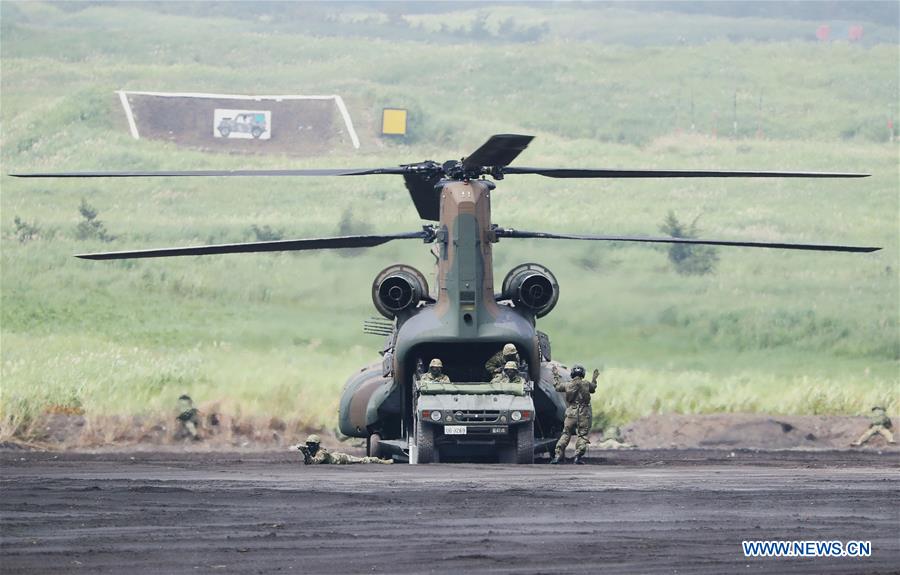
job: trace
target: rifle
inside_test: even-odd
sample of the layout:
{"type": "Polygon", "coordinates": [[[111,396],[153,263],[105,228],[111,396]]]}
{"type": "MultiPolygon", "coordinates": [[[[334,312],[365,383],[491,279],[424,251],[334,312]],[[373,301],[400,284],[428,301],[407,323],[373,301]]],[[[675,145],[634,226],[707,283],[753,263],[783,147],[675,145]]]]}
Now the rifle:
{"type": "Polygon", "coordinates": [[[309,449],[306,445],[300,444],[295,447],[303,454],[304,458],[304,464],[312,464],[312,457],[310,453],[309,449]]]}

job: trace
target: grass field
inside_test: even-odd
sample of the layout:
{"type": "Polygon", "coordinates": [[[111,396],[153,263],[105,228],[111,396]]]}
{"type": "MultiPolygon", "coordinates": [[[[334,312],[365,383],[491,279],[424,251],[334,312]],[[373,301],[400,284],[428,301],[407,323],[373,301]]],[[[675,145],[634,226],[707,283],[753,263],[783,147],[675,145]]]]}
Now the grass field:
{"type": "MultiPolygon", "coordinates": [[[[505,240],[495,248],[496,275],[523,261],[547,262],[562,283],[562,300],[540,326],[552,336],[555,358],[605,367],[597,408],[616,422],[658,412],[864,413],[875,402],[899,409],[898,144],[888,142],[887,118],[898,118],[897,44],[725,43],[665,47],[613,45],[557,37],[558,29],[538,43],[456,42],[446,45],[412,39],[318,36],[310,32],[266,31],[264,18],[248,26],[227,15],[208,20],[125,5],[92,6],[3,3],[2,8],[2,156],[0,231],[2,235],[2,435],[25,434],[45,409],[67,407],[95,416],[112,413],[167,416],[183,391],[235,413],[300,420],[314,426],[332,426],[342,381],[359,366],[376,359],[377,338],[360,333],[363,319],[375,314],[368,292],[375,273],[398,260],[430,272],[430,257],[420,244],[387,245],[350,258],[331,253],[216,256],[152,261],[86,262],[70,256],[85,251],[250,240],[252,225],[269,226],[291,237],[334,234],[347,209],[378,232],[415,230],[420,224],[401,182],[385,179],[61,181],[15,180],[8,172],[75,169],[375,166],[462,156],[494,132],[531,133],[539,136],[518,162],[525,165],[861,171],[874,175],[861,181],[565,181],[526,176],[503,181],[494,199],[495,222],[523,229],[619,234],[655,234],[670,209],[688,222],[698,215],[703,237],[876,245],[886,249],[866,255],[722,249],[716,274],[689,278],[672,272],[662,248],[505,240]],[[129,137],[114,89],[246,93],[341,93],[357,123],[365,128],[384,104],[411,108],[414,134],[408,143],[381,143],[371,130],[361,132],[363,147],[314,158],[215,155],[129,137]],[[98,210],[113,242],[75,238],[82,197],[98,210]],[[28,242],[16,239],[15,217],[38,228],[28,242]],[[737,134],[731,122],[737,92],[737,134]]],[[[540,10],[531,5],[526,21],[539,22],[540,10]]],[[[559,7],[549,22],[568,21],[559,7]]]]}

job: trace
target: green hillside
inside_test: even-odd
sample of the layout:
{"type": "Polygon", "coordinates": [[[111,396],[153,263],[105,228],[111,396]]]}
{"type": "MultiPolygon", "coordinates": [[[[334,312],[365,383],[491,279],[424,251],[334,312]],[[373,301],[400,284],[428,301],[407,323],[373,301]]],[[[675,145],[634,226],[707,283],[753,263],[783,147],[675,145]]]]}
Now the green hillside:
{"type": "MultiPolygon", "coordinates": [[[[363,319],[376,314],[369,299],[370,282],[381,268],[400,260],[430,273],[431,257],[421,245],[388,245],[349,257],[333,253],[216,256],[152,261],[88,262],[70,257],[79,252],[256,239],[252,226],[268,227],[288,238],[336,234],[342,216],[376,231],[411,231],[421,225],[401,181],[388,178],[77,181],[17,180],[6,174],[21,170],[375,166],[464,156],[492,133],[530,133],[538,136],[519,161],[522,165],[861,171],[874,175],[861,181],[564,181],[525,176],[503,180],[494,199],[495,222],[524,229],[617,234],[655,234],[671,209],[686,223],[697,217],[703,237],[876,245],[886,249],[867,255],[721,249],[715,274],[685,277],[672,271],[664,248],[507,240],[495,247],[497,276],[524,260],[547,263],[562,282],[561,304],[540,324],[552,337],[556,358],[606,369],[596,407],[618,422],[653,412],[759,411],[781,413],[861,413],[877,401],[899,411],[898,144],[889,142],[888,119],[898,120],[897,43],[818,43],[776,34],[778,40],[662,45],[608,44],[563,33],[567,22],[587,23],[604,15],[564,5],[472,9],[450,20],[472,27],[481,17],[495,41],[460,35],[446,42],[428,30],[420,12],[382,13],[308,4],[309,22],[293,31],[286,20],[225,9],[206,19],[203,6],[3,3],[0,7],[2,308],[2,435],[28,432],[37,415],[50,408],[82,409],[89,417],[112,413],[165,415],[183,391],[236,414],[300,419],[314,425],[333,426],[339,390],[348,374],[377,357],[378,338],[360,333],[363,319]],[[130,137],[114,89],[278,94],[342,94],[361,133],[362,145],[318,157],[237,156],[206,153],[130,137]],[[382,142],[372,128],[383,106],[409,107],[413,132],[407,142],[382,142]],[[113,241],[77,238],[82,198],[95,208],[113,241]],[[537,41],[496,38],[498,22],[515,17],[513,28],[547,25],[537,41]]],[[[672,15],[673,25],[710,18],[740,29],[740,18],[672,15]]],[[[617,17],[643,30],[646,13],[619,9],[617,17]]],[[[756,29],[792,30],[796,23],[761,18],[756,29]]]]}

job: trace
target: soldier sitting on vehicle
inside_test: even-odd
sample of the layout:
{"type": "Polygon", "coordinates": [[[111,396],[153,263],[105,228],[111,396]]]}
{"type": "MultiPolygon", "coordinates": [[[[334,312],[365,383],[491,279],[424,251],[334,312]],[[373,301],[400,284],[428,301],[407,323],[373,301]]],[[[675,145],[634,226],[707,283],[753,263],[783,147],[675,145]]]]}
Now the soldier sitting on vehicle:
{"type": "Polygon", "coordinates": [[[365,463],[392,464],[393,460],[374,457],[357,457],[346,454],[336,452],[332,453],[325,448],[321,446],[321,438],[317,435],[313,434],[308,437],[305,443],[296,445],[291,448],[301,451],[304,457],[304,464],[332,464],[339,465],[365,463]]]}
{"type": "Polygon", "coordinates": [[[625,442],[620,429],[618,426],[608,426],[603,433],[601,442],[597,444],[596,448],[603,449],[631,449],[637,447],[633,444],[625,442]]]}
{"type": "Polygon", "coordinates": [[[508,361],[503,367],[502,371],[494,376],[491,383],[512,384],[525,384],[525,380],[521,375],[519,371],[519,365],[514,361],[508,361]]]}
{"type": "Polygon", "coordinates": [[[516,346],[512,343],[506,343],[502,350],[497,352],[486,362],[485,367],[489,377],[493,377],[501,373],[504,369],[505,364],[509,362],[514,362],[518,366],[521,362],[516,346]]]}
{"type": "Polygon", "coordinates": [[[200,424],[199,411],[194,406],[190,396],[183,394],[178,398],[179,414],[176,418],[177,424],[174,438],[179,439],[186,437],[190,437],[194,440],[199,440],[200,436],[198,426],[200,424]]]}
{"type": "Polygon", "coordinates": [[[876,406],[871,409],[870,422],[869,428],[861,435],[859,439],[851,444],[853,446],[860,446],[865,443],[872,437],[877,434],[882,435],[890,445],[896,443],[890,429],[892,426],[892,421],[886,414],[884,407],[876,406]]]}
{"type": "Polygon", "coordinates": [[[430,361],[429,370],[420,377],[420,383],[451,383],[451,381],[447,375],[442,372],[443,367],[442,360],[435,358],[430,361]]]}

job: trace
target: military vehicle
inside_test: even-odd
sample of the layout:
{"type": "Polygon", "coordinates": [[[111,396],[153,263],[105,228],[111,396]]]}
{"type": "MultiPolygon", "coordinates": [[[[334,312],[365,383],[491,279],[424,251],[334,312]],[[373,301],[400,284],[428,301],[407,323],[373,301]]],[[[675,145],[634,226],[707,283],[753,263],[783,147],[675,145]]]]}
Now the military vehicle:
{"type": "Polygon", "coordinates": [[[485,456],[501,461],[532,462],[534,453],[548,451],[561,432],[565,405],[551,383],[552,355],[549,337],[537,329],[536,321],[552,311],[560,296],[560,286],[549,269],[534,262],[513,267],[496,290],[492,254],[495,243],[523,238],[588,241],[727,246],[839,252],[874,252],[877,247],[661,237],[592,235],[520,230],[493,224],[490,211],[496,182],[513,175],[533,174],[553,178],[854,178],[868,174],[800,172],[650,170],[519,167],[509,165],[532,141],[531,135],[494,135],[466,158],[439,163],[431,161],[375,169],[327,169],[92,172],[21,174],[32,177],[259,176],[334,176],[401,175],[420,217],[427,222],[419,231],[83,254],[76,257],[99,260],[261,252],[375,247],[391,241],[418,240],[431,245],[437,263],[436,284],[431,290],[422,272],[401,263],[391,266],[376,275],[371,291],[374,306],[384,318],[366,323],[369,331],[385,337],[380,361],[363,368],[347,381],[339,405],[339,428],[347,436],[366,438],[369,454],[419,462],[485,456]],[[528,384],[521,392],[492,388],[483,364],[506,343],[513,343],[519,351],[528,384]],[[459,383],[434,390],[417,389],[419,365],[440,357],[451,380],[459,383]],[[525,424],[512,421],[517,410],[525,424]]]}
{"type": "Polygon", "coordinates": [[[233,133],[248,133],[256,140],[267,130],[265,114],[261,113],[241,113],[233,117],[223,117],[218,124],[217,129],[222,137],[228,138],[233,133]]]}

